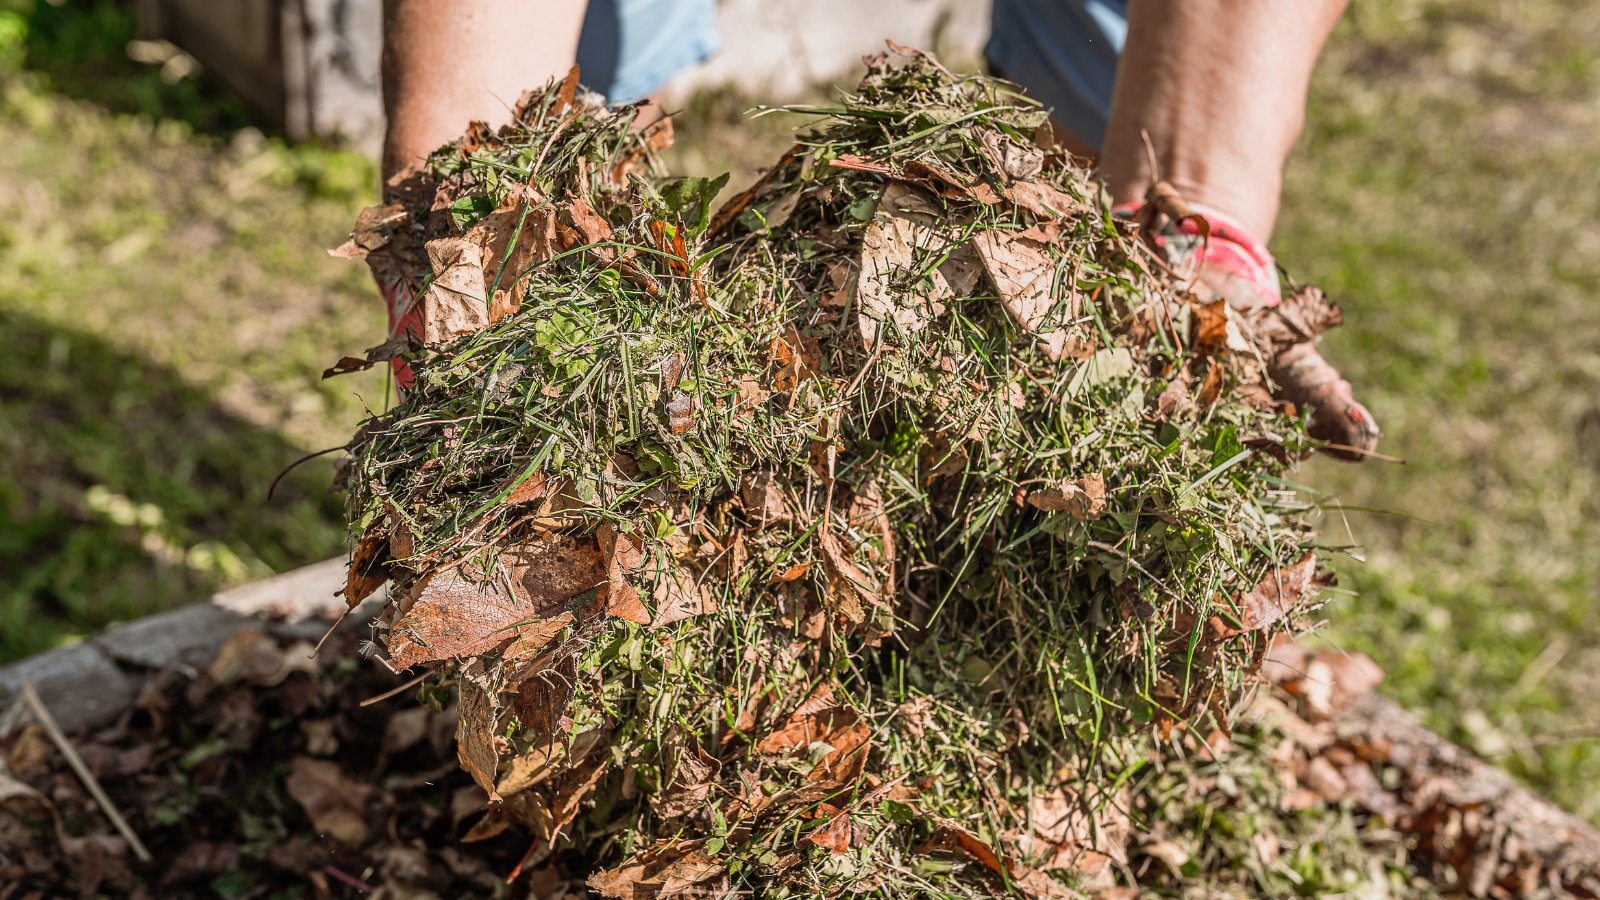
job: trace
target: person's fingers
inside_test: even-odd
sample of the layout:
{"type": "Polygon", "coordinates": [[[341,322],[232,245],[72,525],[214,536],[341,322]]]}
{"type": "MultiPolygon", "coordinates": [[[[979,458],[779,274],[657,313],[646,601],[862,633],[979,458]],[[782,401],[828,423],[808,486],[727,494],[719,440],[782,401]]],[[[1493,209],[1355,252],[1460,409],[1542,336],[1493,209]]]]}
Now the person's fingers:
{"type": "Polygon", "coordinates": [[[1340,459],[1360,461],[1369,457],[1376,448],[1381,431],[1369,411],[1354,398],[1352,387],[1320,354],[1312,343],[1295,344],[1279,353],[1272,363],[1268,374],[1279,387],[1280,396],[1308,414],[1308,434],[1327,443],[1325,451],[1340,459]]]}

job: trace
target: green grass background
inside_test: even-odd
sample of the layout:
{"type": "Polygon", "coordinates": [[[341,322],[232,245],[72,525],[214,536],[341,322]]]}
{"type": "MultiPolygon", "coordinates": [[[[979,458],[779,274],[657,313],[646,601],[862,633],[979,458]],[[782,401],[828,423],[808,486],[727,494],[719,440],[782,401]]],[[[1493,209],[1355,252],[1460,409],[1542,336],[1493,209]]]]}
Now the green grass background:
{"type": "MultiPolygon", "coordinates": [[[[1291,165],[1276,250],[1295,276],[1320,284],[1346,306],[1349,324],[1326,348],[1362,388],[1403,465],[1312,463],[1304,479],[1337,499],[1326,520],[1329,545],[1360,544],[1364,560],[1340,565],[1345,593],[1324,610],[1323,639],[1370,653],[1390,671],[1384,691],[1593,822],[1600,815],[1600,294],[1600,58],[1600,5],[1571,0],[1356,0],[1318,69],[1306,133],[1291,165]]],[[[175,82],[128,59],[129,13],[112,0],[0,0],[0,506],[0,660],[13,659],[246,580],[332,556],[343,548],[338,499],[326,492],[332,466],[321,459],[296,470],[268,503],[270,479],[300,454],[339,444],[385,389],[377,374],[321,382],[326,363],[381,340],[381,309],[360,267],[324,257],[375,190],[374,168],[355,154],[264,137],[237,105],[196,76],[175,82]]],[[[680,118],[673,167],[701,175],[732,168],[736,184],[785,145],[779,121],[739,122],[753,99],[722,91],[696,98],[680,118]]]]}

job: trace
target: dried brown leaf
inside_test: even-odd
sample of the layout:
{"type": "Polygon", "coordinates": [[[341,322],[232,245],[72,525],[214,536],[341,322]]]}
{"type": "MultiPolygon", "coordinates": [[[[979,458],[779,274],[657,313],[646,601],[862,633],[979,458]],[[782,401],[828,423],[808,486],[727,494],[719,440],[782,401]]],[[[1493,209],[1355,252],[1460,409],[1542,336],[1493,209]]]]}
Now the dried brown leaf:
{"type": "Polygon", "coordinates": [[[843,855],[849,852],[852,840],[852,825],[847,811],[840,811],[833,814],[826,823],[807,834],[807,841],[836,855],[843,855]]]}
{"type": "Polygon", "coordinates": [[[499,707],[496,695],[487,685],[481,660],[473,660],[463,671],[463,677],[459,679],[457,710],[457,755],[461,766],[488,795],[491,803],[498,803],[501,799],[495,788],[499,754],[496,738],[498,731],[499,707]]]}
{"type": "Polygon", "coordinates": [[[773,471],[764,469],[746,473],[741,480],[740,493],[745,513],[758,528],[786,525],[793,519],[782,487],[778,484],[773,471]]]}
{"type": "Polygon", "coordinates": [[[839,611],[853,623],[859,624],[866,619],[864,604],[875,605],[883,599],[881,595],[882,588],[852,561],[830,528],[825,526],[818,529],[818,542],[824,564],[830,577],[829,597],[839,611]]]}
{"type": "Polygon", "coordinates": [[[455,568],[438,572],[426,581],[412,606],[395,624],[386,644],[393,664],[398,668],[480,654],[507,645],[526,632],[533,636],[552,632],[545,621],[562,615],[569,600],[606,582],[601,556],[591,540],[564,536],[506,552],[512,579],[497,578],[486,583],[468,580],[455,568]]]}
{"type": "Polygon", "coordinates": [[[1047,183],[1031,181],[1020,181],[1007,186],[1003,192],[1006,199],[1044,220],[1059,220],[1089,212],[1089,206],[1047,183]]]}
{"type": "Polygon", "coordinates": [[[678,390],[665,404],[665,410],[667,417],[669,429],[673,434],[682,434],[686,433],[695,427],[697,404],[693,396],[678,390]]]}
{"type": "Polygon", "coordinates": [[[1096,472],[1056,486],[1032,491],[1027,496],[1028,505],[1047,512],[1066,511],[1074,518],[1084,522],[1102,518],[1106,509],[1106,491],[1104,477],[1096,472]]]}
{"type": "Polygon", "coordinates": [[[1221,630],[1227,635],[1259,630],[1280,621],[1308,594],[1313,593],[1319,586],[1316,574],[1316,558],[1314,553],[1308,552],[1293,564],[1273,570],[1252,590],[1237,595],[1233,601],[1240,627],[1221,626],[1221,630]]]}
{"type": "Polygon", "coordinates": [[[721,762],[707,752],[696,739],[681,728],[675,727],[669,733],[666,740],[665,754],[667,767],[662,791],[653,801],[652,805],[657,814],[668,820],[680,819],[692,816],[704,808],[721,768],[721,762]]]}
{"type": "Polygon", "coordinates": [[[590,876],[587,885],[603,897],[615,900],[634,900],[682,895],[723,875],[724,867],[700,851],[700,841],[671,839],[659,842],[634,854],[619,866],[590,876]]]}
{"type": "Polygon", "coordinates": [[[317,832],[352,847],[358,847],[365,843],[372,833],[366,817],[366,809],[373,790],[372,785],[346,777],[336,763],[299,755],[293,760],[290,773],[285,781],[285,787],[290,796],[301,806],[317,832]]]}
{"type": "Polygon", "coordinates": [[[445,237],[426,242],[425,247],[433,275],[422,301],[423,341],[429,346],[445,343],[457,337],[479,331],[489,324],[484,268],[483,247],[474,240],[464,237],[445,237]]]}
{"type": "Polygon", "coordinates": [[[555,256],[560,250],[556,211],[530,188],[512,190],[504,202],[470,230],[466,236],[482,246],[482,269],[486,283],[494,291],[489,310],[489,322],[497,322],[516,311],[520,304],[526,278],[533,268],[555,256]]]}
{"type": "Polygon", "coordinates": [[[407,212],[403,205],[396,203],[367,206],[359,212],[355,227],[349,239],[339,246],[328,251],[330,256],[342,259],[364,259],[368,253],[381,249],[389,243],[391,229],[406,218],[407,212]]]}
{"type": "Polygon", "coordinates": [[[534,673],[520,684],[511,703],[511,709],[521,723],[531,744],[535,748],[545,746],[562,735],[566,730],[565,712],[575,691],[578,674],[574,657],[561,654],[550,667],[534,673]]]}
{"type": "Polygon", "coordinates": [[[1032,178],[1041,172],[1045,158],[1044,152],[1037,147],[1022,144],[996,129],[984,127],[977,130],[979,143],[996,172],[1011,180],[1032,178]]]}
{"type": "Polygon", "coordinates": [[[716,611],[717,606],[713,595],[698,583],[693,573],[682,567],[661,575],[652,594],[652,601],[655,607],[655,615],[649,626],[653,628],[660,628],[699,615],[708,614],[716,611]]]}
{"type": "Polygon", "coordinates": [[[919,332],[943,310],[942,302],[954,294],[938,269],[919,277],[920,262],[941,240],[939,232],[928,225],[940,215],[921,190],[896,182],[886,187],[873,220],[862,233],[859,274],[856,286],[860,329],[867,347],[873,346],[882,323],[908,335],[919,332]],[[923,276],[932,282],[925,286],[918,281],[923,276]]]}
{"type": "Polygon", "coordinates": [[[353,609],[389,580],[387,565],[391,559],[389,539],[380,523],[374,523],[364,532],[352,554],[348,569],[346,584],[343,592],[347,608],[353,609]]]}
{"type": "MultiPolygon", "coordinates": [[[[1019,327],[1029,334],[1037,334],[1046,322],[1056,303],[1052,290],[1055,277],[1055,264],[1044,251],[1044,245],[1026,238],[1009,238],[996,231],[984,231],[972,237],[972,244],[1001,301],[1003,307],[1019,327]]],[[[1068,304],[1066,313],[1069,318],[1077,316],[1081,301],[1075,289],[1066,284],[1062,301],[1068,304]]]]}

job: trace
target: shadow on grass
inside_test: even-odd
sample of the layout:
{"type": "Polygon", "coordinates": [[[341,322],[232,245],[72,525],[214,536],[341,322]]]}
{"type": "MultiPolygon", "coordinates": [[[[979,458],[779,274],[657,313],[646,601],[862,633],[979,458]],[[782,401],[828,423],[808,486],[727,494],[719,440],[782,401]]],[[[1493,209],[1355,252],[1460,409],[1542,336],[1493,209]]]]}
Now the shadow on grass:
{"type": "Polygon", "coordinates": [[[0,355],[0,459],[5,459],[0,497],[0,663],[30,654],[110,623],[201,598],[219,588],[334,555],[343,547],[341,502],[329,491],[332,463],[319,459],[287,475],[270,504],[263,499],[274,476],[303,452],[276,434],[221,410],[205,392],[182,382],[172,371],[117,350],[96,337],[57,328],[27,316],[0,309],[0,334],[6,334],[8,352],[0,355]]]}

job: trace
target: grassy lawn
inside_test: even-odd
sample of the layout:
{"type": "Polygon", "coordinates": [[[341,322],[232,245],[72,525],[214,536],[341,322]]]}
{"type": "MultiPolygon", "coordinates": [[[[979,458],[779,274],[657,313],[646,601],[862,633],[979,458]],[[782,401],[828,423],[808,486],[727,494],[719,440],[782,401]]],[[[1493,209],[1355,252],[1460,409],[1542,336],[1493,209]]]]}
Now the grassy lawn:
{"type": "MultiPolygon", "coordinates": [[[[1572,0],[1358,0],[1319,69],[1307,133],[1292,166],[1276,250],[1296,276],[1321,284],[1346,305],[1349,324],[1327,350],[1362,387],[1403,465],[1311,465],[1304,478],[1339,501],[1326,520],[1329,545],[1361,544],[1365,561],[1341,565],[1347,595],[1326,608],[1325,639],[1369,652],[1391,671],[1385,689],[1448,734],[1498,761],[1590,820],[1600,820],[1600,514],[1600,187],[1591,170],[1600,132],[1600,8],[1572,0]]],[[[0,323],[12,346],[0,361],[0,661],[253,577],[323,558],[342,547],[338,500],[325,492],[331,466],[323,459],[299,469],[267,504],[267,483],[298,455],[342,443],[367,401],[381,404],[384,385],[375,375],[320,382],[324,364],[379,340],[382,316],[361,268],[325,258],[376,183],[372,167],[351,155],[264,139],[192,78],[170,88],[154,72],[117,58],[127,21],[113,3],[77,20],[39,4],[50,40],[9,25],[0,6],[0,272],[0,323]]],[[[733,168],[736,183],[785,144],[778,121],[737,124],[749,99],[720,93],[697,98],[680,120],[673,167],[696,175],[733,168]]]]}

